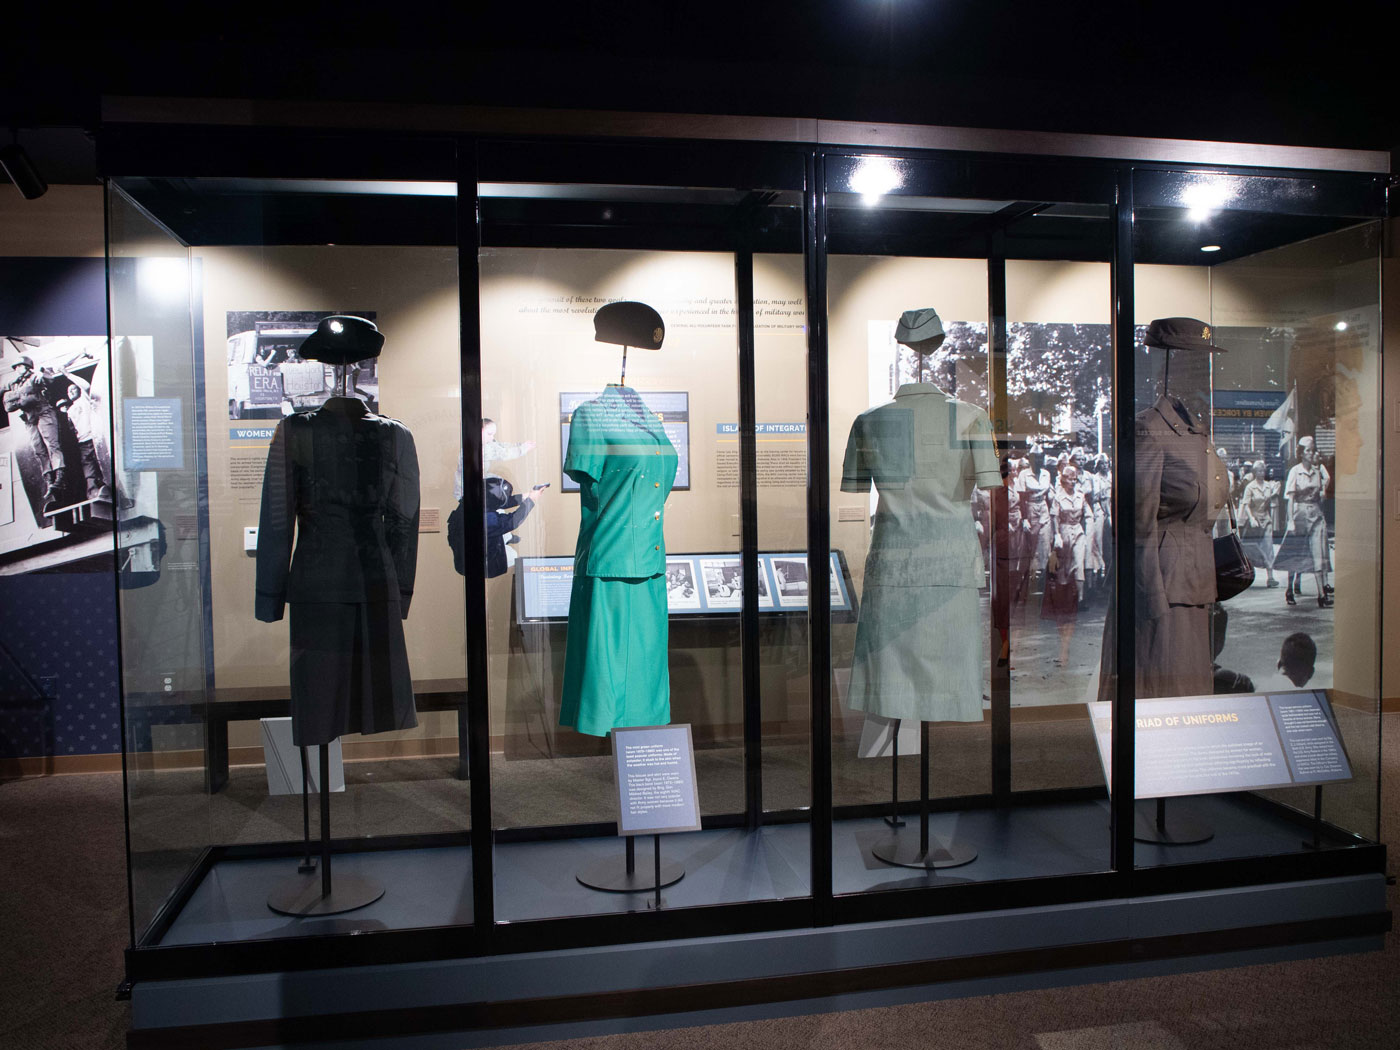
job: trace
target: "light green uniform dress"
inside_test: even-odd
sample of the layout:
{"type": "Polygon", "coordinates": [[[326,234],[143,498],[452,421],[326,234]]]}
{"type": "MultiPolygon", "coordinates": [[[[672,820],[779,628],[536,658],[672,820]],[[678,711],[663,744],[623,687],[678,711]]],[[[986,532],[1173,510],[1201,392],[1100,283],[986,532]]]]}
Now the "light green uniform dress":
{"type": "Polygon", "coordinates": [[[978,595],[984,580],[984,567],[970,502],[974,486],[994,487],[1001,483],[992,427],[983,409],[954,399],[932,384],[904,384],[892,402],[863,412],[854,421],[846,450],[841,488],[848,492],[868,492],[872,482],[880,495],[865,569],[848,707],[884,717],[928,721],[980,721],[982,717],[982,658],[985,636],[978,595]]]}
{"type": "Polygon", "coordinates": [[[564,471],[581,486],[581,521],[574,563],[560,724],[588,735],[605,736],[613,727],[666,724],[670,721],[668,654],[668,614],[665,583],[664,505],[677,474],[678,456],[656,415],[646,410],[632,388],[609,386],[600,397],[579,406],[572,415],[564,471]]]}

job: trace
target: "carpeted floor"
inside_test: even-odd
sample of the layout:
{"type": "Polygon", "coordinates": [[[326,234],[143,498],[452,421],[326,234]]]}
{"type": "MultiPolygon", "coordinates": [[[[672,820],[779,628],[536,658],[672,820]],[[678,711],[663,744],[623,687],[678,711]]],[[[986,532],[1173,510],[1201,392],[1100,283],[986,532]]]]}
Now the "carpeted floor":
{"type": "MultiPolygon", "coordinates": [[[[704,1047],[853,1048],[915,1045],[960,1050],[1216,1050],[1305,1050],[1400,1047],[1400,943],[1394,933],[1381,953],[830,1014],[558,1042],[543,1045],[618,1050],[704,1047]]],[[[0,1045],[9,1050],[122,1047],[128,1008],[113,997],[122,975],[122,950],[129,940],[120,780],[113,773],[0,782],[0,926],[7,942],[0,963],[0,1045]]],[[[1382,838],[1400,842],[1400,714],[1384,718],[1382,838]]],[[[237,792],[222,803],[221,830],[257,837],[292,816],[242,805],[237,792]]],[[[413,796],[424,823],[453,822],[466,794],[442,777],[438,788],[413,796]]],[[[375,813],[353,810],[359,821],[378,823],[375,813]]]]}

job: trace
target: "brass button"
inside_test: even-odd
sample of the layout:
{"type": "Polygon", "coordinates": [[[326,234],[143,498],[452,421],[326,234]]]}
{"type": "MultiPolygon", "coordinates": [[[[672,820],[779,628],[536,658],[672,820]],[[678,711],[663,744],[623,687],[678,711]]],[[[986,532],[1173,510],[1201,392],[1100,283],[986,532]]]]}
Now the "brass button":
{"type": "Polygon", "coordinates": [[[659,482],[655,482],[654,485],[654,487],[659,488],[659,482]]]}
{"type": "Polygon", "coordinates": [[[659,545],[656,545],[654,549],[658,551],[660,550],[659,545]]]}
{"type": "Polygon", "coordinates": [[[662,455],[661,450],[657,449],[659,450],[655,450],[655,454],[658,455],[662,455]]]}
{"type": "Polygon", "coordinates": [[[660,513],[655,511],[654,515],[654,519],[659,519],[660,517],[660,513]]]}

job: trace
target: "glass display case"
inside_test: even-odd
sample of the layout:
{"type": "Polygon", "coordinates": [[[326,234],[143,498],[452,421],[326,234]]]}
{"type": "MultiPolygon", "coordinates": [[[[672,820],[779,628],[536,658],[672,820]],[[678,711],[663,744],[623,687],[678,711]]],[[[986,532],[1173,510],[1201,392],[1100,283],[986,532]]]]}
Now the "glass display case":
{"type": "Polygon", "coordinates": [[[1379,872],[1380,231],[1381,177],[773,143],[403,138],[388,160],[337,136],[199,135],[181,143],[131,131],[105,148],[118,519],[124,704],[134,979],[453,958],[815,928],[1379,872]]]}

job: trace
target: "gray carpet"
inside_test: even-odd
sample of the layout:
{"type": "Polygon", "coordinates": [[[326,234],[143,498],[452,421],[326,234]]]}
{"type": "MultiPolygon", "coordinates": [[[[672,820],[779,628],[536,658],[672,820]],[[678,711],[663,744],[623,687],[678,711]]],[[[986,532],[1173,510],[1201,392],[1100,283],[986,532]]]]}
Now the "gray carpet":
{"type": "MultiPolygon", "coordinates": [[[[888,1008],[551,1043],[548,1047],[669,1048],[701,1047],[846,1048],[918,1045],[965,1050],[1020,1048],[1031,1050],[1301,1050],[1400,1047],[1400,946],[1392,933],[1383,953],[888,1008]]],[[[128,1012],[114,997],[128,937],[120,778],[112,773],[0,782],[0,922],[7,938],[0,969],[0,1045],[9,1050],[122,1047],[128,1012]]],[[[132,832],[174,872],[197,841],[254,841],[300,829],[295,800],[270,799],[246,766],[225,796],[213,802],[173,774],[151,779],[140,788],[148,808],[132,832]]],[[[350,764],[351,793],[338,809],[347,829],[462,827],[468,801],[467,789],[430,761],[350,764]]],[[[553,783],[545,779],[549,763],[508,763],[499,771],[517,800],[509,816],[521,822],[585,819],[594,814],[607,786],[606,763],[578,767],[553,783]]],[[[1383,838],[1400,842],[1400,714],[1385,720],[1383,838]]],[[[706,808],[729,806],[742,781],[742,763],[731,748],[702,760],[715,763],[716,790],[706,808]]],[[[805,787],[804,748],[794,748],[791,757],[772,756],[775,794],[798,798],[805,787]]],[[[841,779],[853,795],[879,795],[889,764],[851,762],[841,779]]],[[[1053,765],[1055,781],[1083,775],[1085,751],[1073,761],[1053,765]]],[[[980,746],[966,748],[968,766],[955,780],[971,783],[980,746]]],[[[1038,766],[1027,748],[1027,777],[1038,766]]],[[[1048,737],[1035,742],[1056,751],[1048,737]]]]}

